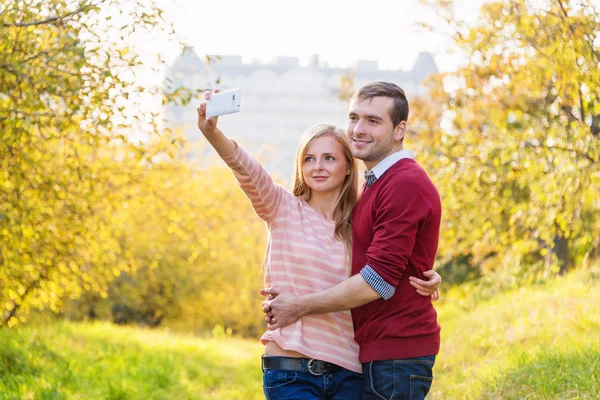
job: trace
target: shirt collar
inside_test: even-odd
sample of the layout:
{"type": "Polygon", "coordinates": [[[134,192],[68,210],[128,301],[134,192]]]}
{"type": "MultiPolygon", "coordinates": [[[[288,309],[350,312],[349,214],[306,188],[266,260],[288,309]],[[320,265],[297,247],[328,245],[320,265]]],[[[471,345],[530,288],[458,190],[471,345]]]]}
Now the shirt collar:
{"type": "Polygon", "coordinates": [[[410,150],[401,150],[391,154],[378,163],[377,165],[373,167],[371,171],[375,176],[378,179],[392,166],[397,162],[402,159],[406,158],[410,158],[410,159],[414,158],[414,152],[410,150]]]}

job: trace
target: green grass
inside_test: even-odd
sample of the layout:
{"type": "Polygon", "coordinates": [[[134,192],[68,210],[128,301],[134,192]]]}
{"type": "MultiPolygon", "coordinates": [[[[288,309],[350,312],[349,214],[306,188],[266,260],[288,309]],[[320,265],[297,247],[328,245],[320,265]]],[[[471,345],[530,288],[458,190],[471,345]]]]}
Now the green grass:
{"type": "MultiPolygon", "coordinates": [[[[476,303],[472,300],[480,297],[465,286],[443,293],[443,300],[436,305],[442,327],[442,348],[435,366],[431,399],[600,399],[600,280],[589,271],[580,271],[555,280],[546,286],[525,288],[476,303]]],[[[0,330],[0,399],[204,399],[262,399],[260,361],[262,347],[258,340],[220,339],[203,339],[155,330],[114,326],[106,323],[84,324],[61,323],[52,325],[0,330]]]]}
{"type": "Polygon", "coordinates": [[[442,331],[442,346],[434,372],[435,377],[431,398],[436,399],[600,399],[600,280],[589,271],[578,271],[566,277],[556,279],[544,287],[531,287],[500,295],[475,305],[471,304],[464,287],[444,294],[444,303],[437,307],[442,331]]]}
{"type": "Polygon", "coordinates": [[[0,331],[0,399],[105,399],[110,400],[143,399],[262,399],[260,363],[261,345],[257,342],[233,339],[200,339],[144,329],[118,327],[103,323],[91,324],[76,324],[65,323],[51,326],[0,331]]]}

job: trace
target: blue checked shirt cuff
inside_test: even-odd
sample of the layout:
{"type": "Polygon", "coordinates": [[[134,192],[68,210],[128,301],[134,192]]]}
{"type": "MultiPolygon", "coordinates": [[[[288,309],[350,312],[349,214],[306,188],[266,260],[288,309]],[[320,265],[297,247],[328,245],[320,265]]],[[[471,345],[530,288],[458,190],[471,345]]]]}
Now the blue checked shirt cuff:
{"type": "Polygon", "coordinates": [[[394,295],[395,291],[395,287],[386,282],[373,268],[367,265],[360,271],[360,274],[366,282],[368,284],[385,300],[390,299],[394,295]]]}

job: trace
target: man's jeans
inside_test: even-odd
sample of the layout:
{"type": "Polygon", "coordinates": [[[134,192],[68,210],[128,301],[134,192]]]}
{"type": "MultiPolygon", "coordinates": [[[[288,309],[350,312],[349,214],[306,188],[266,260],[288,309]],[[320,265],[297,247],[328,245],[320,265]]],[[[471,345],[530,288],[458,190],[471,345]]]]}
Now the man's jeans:
{"type": "Polygon", "coordinates": [[[365,381],[365,388],[363,400],[379,400],[383,399],[388,400],[423,400],[429,391],[433,378],[432,370],[435,360],[435,355],[415,358],[394,360],[378,361],[363,363],[363,373],[365,381]]]}
{"type": "Polygon", "coordinates": [[[267,400],[302,400],[306,399],[335,400],[361,400],[364,386],[363,375],[344,369],[333,373],[328,373],[318,376],[314,376],[307,372],[300,372],[277,370],[263,370],[263,387],[265,396],[267,400]]]}

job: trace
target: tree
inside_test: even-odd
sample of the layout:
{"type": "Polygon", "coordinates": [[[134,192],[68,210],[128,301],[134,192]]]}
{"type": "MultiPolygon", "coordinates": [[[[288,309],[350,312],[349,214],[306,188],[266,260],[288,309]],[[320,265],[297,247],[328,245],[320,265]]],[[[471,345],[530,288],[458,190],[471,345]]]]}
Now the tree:
{"type": "Polygon", "coordinates": [[[161,324],[190,331],[208,331],[221,324],[236,333],[255,337],[264,325],[259,305],[262,298],[257,291],[262,285],[261,263],[266,239],[266,227],[256,216],[228,168],[214,167],[198,170],[184,163],[179,163],[162,164],[157,168],[146,170],[144,180],[149,183],[139,195],[134,196],[118,219],[120,228],[119,240],[122,248],[127,249],[129,265],[109,287],[107,302],[111,304],[113,321],[123,317],[122,322],[132,322],[152,325],[161,324]]]}
{"type": "Polygon", "coordinates": [[[455,17],[454,8],[459,2],[443,0],[424,1],[435,8],[453,33],[456,47],[467,61],[456,71],[435,79],[432,83],[430,95],[416,107],[416,129],[423,151],[428,153],[428,168],[435,176],[444,200],[445,216],[441,254],[448,258],[468,254],[481,269],[502,269],[514,278],[527,270],[549,273],[555,265],[562,274],[576,262],[580,262],[598,249],[600,232],[598,220],[600,184],[600,42],[600,16],[592,1],[570,1],[555,0],[532,4],[525,0],[490,1],[482,6],[479,21],[472,25],[455,17]]]}
{"type": "MultiPolygon", "coordinates": [[[[17,311],[23,320],[31,307],[48,307],[58,311],[63,299],[78,296],[84,291],[94,291],[105,297],[107,285],[126,265],[119,242],[113,237],[115,216],[136,185],[141,184],[132,167],[151,161],[156,155],[145,146],[134,143],[126,133],[141,129],[150,135],[162,135],[156,115],[141,110],[132,118],[128,109],[139,109],[136,104],[144,93],[160,94],[161,89],[139,87],[126,73],[142,65],[138,55],[126,41],[135,31],[156,29],[171,35],[172,29],[162,17],[162,12],[153,2],[90,0],[75,1],[63,0],[47,1],[27,0],[18,2],[4,1],[0,3],[0,241],[0,325],[17,323],[17,311]]],[[[164,93],[165,101],[183,98],[188,95],[164,93]]]]}

